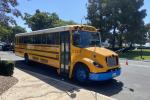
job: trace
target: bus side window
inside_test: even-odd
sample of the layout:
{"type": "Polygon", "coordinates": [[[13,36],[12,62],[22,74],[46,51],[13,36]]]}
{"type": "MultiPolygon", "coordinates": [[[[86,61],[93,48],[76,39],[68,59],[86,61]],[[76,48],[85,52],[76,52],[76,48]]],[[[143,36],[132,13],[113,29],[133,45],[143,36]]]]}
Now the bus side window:
{"type": "Polygon", "coordinates": [[[40,35],[37,35],[37,44],[40,44],[41,38],[40,40],[40,35]]]}
{"type": "Polygon", "coordinates": [[[30,43],[34,44],[34,35],[30,37],[32,37],[32,42],[30,43]]]}
{"type": "Polygon", "coordinates": [[[47,44],[47,34],[45,34],[45,44],[47,44]]]}
{"type": "Polygon", "coordinates": [[[32,44],[32,36],[29,36],[28,39],[29,44],[32,44]]]}
{"type": "Polygon", "coordinates": [[[24,42],[23,41],[22,35],[20,38],[20,43],[24,42]]]}
{"type": "Polygon", "coordinates": [[[51,34],[48,34],[47,37],[47,44],[51,44],[51,39],[52,41],[51,37],[51,34]]]}
{"type": "Polygon", "coordinates": [[[24,35],[22,38],[22,43],[24,43],[24,35]]]}
{"type": "Polygon", "coordinates": [[[23,36],[23,43],[26,43],[26,36],[23,36]]]}
{"type": "Polygon", "coordinates": [[[15,44],[18,44],[17,40],[18,38],[17,36],[15,39],[15,44]]]}
{"type": "Polygon", "coordinates": [[[54,45],[58,45],[59,43],[59,33],[58,32],[56,33],[52,33],[52,42],[54,45]]]}
{"type": "Polygon", "coordinates": [[[44,44],[44,35],[41,34],[41,44],[44,44]]]}
{"type": "Polygon", "coordinates": [[[47,44],[54,45],[58,45],[59,43],[59,33],[49,33],[51,34],[46,34],[46,37],[45,38],[47,42],[47,44]]]}
{"type": "Polygon", "coordinates": [[[42,40],[42,44],[46,44],[46,35],[44,34],[41,35],[42,40]]]}
{"type": "Polygon", "coordinates": [[[55,40],[56,42],[55,34],[57,33],[52,33],[52,44],[55,45],[55,40]]]}
{"type": "Polygon", "coordinates": [[[37,44],[37,34],[36,36],[35,34],[34,39],[35,44],[37,44]]]}
{"type": "Polygon", "coordinates": [[[41,33],[40,36],[40,44],[43,44],[43,39],[41,33]]]}
{"type": "Polygon", "coordinates": [[[31,44],[31,40],[32,42],[31,37],[31,36],[28,37],[29,44],[31,44]]]}
{"type": "Polygon", "coordinates": [[[19,45],[21,42],[21,37],[19,37],[19,45]]]}
{"type": "Polygon", "coordinates": [[[20,45],[20,37],[18,37],[18,42],[20,45]]]}
{"type": "Polygon", "coordinates": [[[55,33],[51,33],[51,44],[54,45],[55,43],[55,33]]]}
{"type": "Polygon", "coordinates": [[[23,39],[23,43],[26,43],[26,37],[24,35],[23,39]]]}
{"type": "Polygon", "coordinates": [[[35,44],[38,44],[38,35],[35,35],[35,44]]]}
{"type": "Polygon", "coordinates": [[[59,45],[59,40],[60,39],[59,35],[60,37],[59,33],[55,33],[55,44],[58,45],[59,45]]]}
{"type": "Polygon", "coordinates": [[[29,43],[29,36],[26,36],[26,43],[29,43]]]}
{"type": "Polygon", "coordinates": [[[41,35],[37,35],[37,39],[35,40],[37,40],[37,44],[41,44],[41,35]]]}
{"type": "Polygon", "coordinates": [[[22,35],[22,43],[24,43],[24,37],[22,35]]]}
{"type": "Polygon", "coordinates": [[[32,38],[32,44],[35,44],[35,35],[33,35],[32,38]]]}

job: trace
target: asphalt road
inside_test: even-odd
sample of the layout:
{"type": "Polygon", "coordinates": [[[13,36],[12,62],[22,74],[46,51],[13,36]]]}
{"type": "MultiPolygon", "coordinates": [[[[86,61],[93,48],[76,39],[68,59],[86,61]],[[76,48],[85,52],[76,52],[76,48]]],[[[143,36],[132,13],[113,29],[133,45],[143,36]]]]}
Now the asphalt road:
{"type": "MultiPolygon", "coordinates": [[[[103,95],[109,96],[115,98],[119,100],[149,100],[150,98],[150,61],[136,61],[130,60],[128,61],[128,65],[125,65],[125,60],[121,58],[120,62],[122,69],[122,75],[109,82],[92,82],[89,84],[84,86],[80,86],[80,87],[85,88],[89,90],[94,91],[98,93],[105,94],[103,95]]],[[[16,61],[16,67],[30,74],[33,74],[28,72],[30,71],[50,77],[52,77],[56,79],[68,82],[72,84],[77,85],[77,83],[73,81],[66,79],[63,78],[57,75],[56,70],[52,69],[47,66],[32,62],[30,65],[27,65],[22,61],[23,59],[14,55],[13,53],[7,52],[0,52],[0,56],[2,60],[11,60],[16,61]]],[[[47,80],[43,80],[44,82],[49,81],[47,80]]],[[[37,77],[36,75],[35,77],[37,77]]]]}

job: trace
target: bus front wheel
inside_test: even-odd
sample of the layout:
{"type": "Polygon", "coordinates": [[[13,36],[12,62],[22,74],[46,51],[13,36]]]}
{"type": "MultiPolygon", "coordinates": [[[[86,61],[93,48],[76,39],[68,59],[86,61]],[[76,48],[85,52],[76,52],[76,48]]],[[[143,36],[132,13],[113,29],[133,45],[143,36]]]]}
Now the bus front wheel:
{"type": "Polygon", "coordinates": [[[80,65],[79,64],[75,70],[74,75],[75,80],[77,80],[80,84],[87,83],[89,78],[89,71],[87,67],[81,64],[80,65]]]}

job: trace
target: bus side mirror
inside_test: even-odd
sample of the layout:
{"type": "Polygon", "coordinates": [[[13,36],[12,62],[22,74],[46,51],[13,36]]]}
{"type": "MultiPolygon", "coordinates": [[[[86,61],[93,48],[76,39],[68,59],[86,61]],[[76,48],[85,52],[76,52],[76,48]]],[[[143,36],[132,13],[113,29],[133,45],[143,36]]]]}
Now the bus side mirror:
{"type": "Polygon", "coordinates": [[[101,32],[101,29],[97,29],[96,28],[97,32],[101,32]]]}

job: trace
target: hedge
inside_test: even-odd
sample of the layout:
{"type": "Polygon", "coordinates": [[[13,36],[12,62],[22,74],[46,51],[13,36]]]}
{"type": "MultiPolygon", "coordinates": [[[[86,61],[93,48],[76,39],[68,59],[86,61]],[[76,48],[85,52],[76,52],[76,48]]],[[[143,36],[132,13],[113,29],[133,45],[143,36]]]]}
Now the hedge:
{"type": "Polygon", "coordinates": [[[14,64],[11,62],[4,61],[0,61],[0,75],[8,76],[12,76],[14,71],[14,64]]]}

